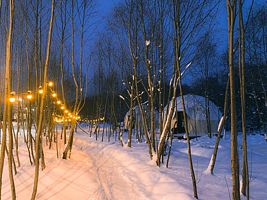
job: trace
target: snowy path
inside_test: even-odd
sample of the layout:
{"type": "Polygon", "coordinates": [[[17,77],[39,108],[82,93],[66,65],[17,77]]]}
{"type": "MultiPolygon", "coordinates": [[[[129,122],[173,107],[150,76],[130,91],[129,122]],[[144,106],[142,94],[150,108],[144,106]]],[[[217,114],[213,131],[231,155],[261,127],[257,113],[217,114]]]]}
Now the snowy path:
{"type": "MultiPolygon", "coordinates": [[[[72,159],[68,160],[56,159],[56,155],[55,150],[50,150],[45,152],[47,166],[45,170],[40,172],[40,178],[39,182],[38,189],[37,199],[44,200],[60,200],[83,199],[87,199],[97,188],[97,181],[95,175],[94,167],[88,159],[86,154],[80,151],[74,150],[72,159]]],[[[21,149],[20,155],[22,166],[18,169],[18,173],[15,177],[16,190],[17,194],[17,199],[25,200],[30,199],[32,190],[33,178],[34,171],[33,167],[29,165],[26,149],[21,149]]],[[[9,191],[9,180],[8,176],[7,169],[5,169],[4,174],[3,199],[9,200],[11,197],[9,191]]]]}
{"type": "MultiPolygon", "coordinates": [[[[40,172],[40,175],[37,198],[39,200],[135,200],[188,200],[192,199],[192,186],[188,167],[186,141],[174,141],[173,152],[170,162],[170,167],[168,170],[164,165],[160,168],[156,167],[154,161],[150,161],[147,151],[147,144],[138,144],[133,142],[134,148],[122,148],[119,143],[110,142],[110,143],[97,141],[82,132],[75,135],[73,150],[70,160],[56,159],[56,154],[55,145],[52,150],[45,149],[46,165],[46,169],[40,172]]],[[[213,148],[215,138],[209,139],[204,137],[197,140],[192,140],[192,151],[199,195],[200,199],[229,199],[228,187],[231,187],[230,155],[229,140],[222,140],[221,143],[215,170],[215,176],[207,175],[203,173],[208,165],[213,148]]],[[[266,156],[267,148],[267,144],[262,138],[262,136],[249,136],[249,159],[254,161],[249,164],[252,169],[251,184],[251,199],[266,199],[267,176],[265,172],[267,164],[266,156]]],[[[20,149],[20,157],[22,165],[18,170],[18,174],[15,177],[15,181],[18,200],[27,200],[31,197],[33,181],[34,167],[29,164],[27,152],[25,147],[21,144],[20,149]]],[[[2,200],[11,200],[7,165],[5,165],[3,181],[2,200]]],[[[59,155],[62,155],[63,145],[60,145],[59,155]]]]}
{"type": "Polygon", "coordinates": [[[182,199],[194,199],[190,197],[190,189],[186,190],[173,179],[164,174],[160,174],[159,170],[151,160],[149,163],[142,163],[142,160],[135,157],[132,149],[122,148],[117,144],[109,145],[95,142],[81,135],[75,139],[75,147],[79,148],[87,154],[89,160],[91,160],[94,165],[94,169],[96,170],[96,175],[98,183],[98,188],[97,193],[94,193],[90,199],[94,199],[123,200],[127,199],[132,200],[175,199],[177,199],[177,194],[182,199]],[[129,156],[130,152],[133,156],[129,156]]]}
{"type": "MultiPolygon", "coordinates": [[[[123,200],[127,199],[132,200],[177,199],[172,193],[178,193],[184,200],[192,198],[187,195],[183,188],[178,189],[176,182],[163,174],[160,175],[158,169],[152,162],[144,165],[140,160],[128,156],[130,149],[125,148],[123,149],[119,146],[109,145],[95,142],[86,135],[80,134],[75,137],[72,155],[70,160],[57,159],[54,147],[50,150],[46,149],[45,153],[46,161],[46,169],[40,172],[40,176],[37,197],[38,200],[71,200],[75,199],[80,200],[123,200]],[[169,185],[173,182],[173,186],[169,185]],[[172,196],[168,198],[168,194],[172,196]]],[[[30,199],[32,190],[34,169],[29,163],[27,151],[25,147],[21,145],[20,152],[21,167],[17,169],[19,173],[15,176],[16,191],[18,200],[23,200],[30,199]]],[[[6,162],[4,172],[2,199],[7,200],[11,199],[9,184],[8,171],[6,162]]],[[[60,146],[60,154],[62,156],[63,146],[60,146]]]]}

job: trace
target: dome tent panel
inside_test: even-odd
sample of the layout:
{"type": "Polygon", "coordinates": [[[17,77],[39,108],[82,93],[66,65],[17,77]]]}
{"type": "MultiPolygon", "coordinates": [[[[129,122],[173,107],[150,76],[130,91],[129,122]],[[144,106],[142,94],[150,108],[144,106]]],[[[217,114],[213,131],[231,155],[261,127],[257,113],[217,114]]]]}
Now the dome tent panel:
{"type": "MultiPolygon", "coordinates": [[[[208,127],[207,125],[206,114],[205,97],[194,95],[188,94],[190,95],[184,95],[184,98],[186,114],[187,118],[189,135],[192,137],[195,136],[199,136],[206,135],[208,132],[208,127]]],[[[213,134],[217,133],[217,128],[219,121],[221,117],[221,113],[219,109],[213,102],[209,100],[209,109],[211,133],[213,134]]],[[[173,115],[171,125],[171,129],[174,128],[175,124],[180,124],[177,121],[177,112],[182,113],[183,111],[182,100],[181,96],[180,96],[176,98],[176,106],[175,111],[173,115]]],[[[168,108],[169,110],[168,105],[167,105],[164,110],[165,114],[168,108]]],[[[182,116],[178,117],[178,121],[182,118],[182,116]]]]}
{"type": "MultiPolygon", "coordinates": [[[[138,123],[139,128],[143,128],[144,126],[142,119],[142,115],[138,105],[133,108],[133,127],[131,128],[135,128],[136,127],[136,123],[138,123]]],[[[143,103],[143,107],[145,115],[146,121],[147,121],[148,129],[150,129],[150,112],[148,102],[144,102],[146,103],[143,103]]],[[[125,130],[129,130],[130,124],[130,110],[125,114],[124,121],[124,128],[125,130]]],[[[159,114],[155,109],[154,114],[155,124],[156,128],[158,128],[159,116],[159,114]]]]}

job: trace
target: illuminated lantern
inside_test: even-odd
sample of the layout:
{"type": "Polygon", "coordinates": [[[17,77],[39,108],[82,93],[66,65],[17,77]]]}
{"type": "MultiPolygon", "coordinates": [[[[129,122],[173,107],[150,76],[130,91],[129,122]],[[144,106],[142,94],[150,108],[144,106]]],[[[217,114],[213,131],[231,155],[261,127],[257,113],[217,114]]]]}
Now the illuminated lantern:
{"type": "Polygon", "coordinates": [[[54,93],[52,93],[52,97],[55,98],[57,97],[57,95],[54,91],[54,93]]]}
{"type": "Polygon", "coordinates": [[[32,100],[33,96],[31,91],[28,91],[26,97],[28,100],[32,100]]]}
{"type": "Polygon", "coordinates": [[[16,100],[15,96],[15,92],[11,92],[10,95],[9,99],[10,103],[14,103],[16,100]]]}
{"type": "Polygon", "coordinates": [[[43,94],[43,91],[42,86],[39,86],[38,94],[39,92],[39,94],[43,94]]]}
{"type": "Polygon", "coordinates": [[[51,81],[49,81],[48,84],[49,87],[53,87],[54,83],[51,81]]]}

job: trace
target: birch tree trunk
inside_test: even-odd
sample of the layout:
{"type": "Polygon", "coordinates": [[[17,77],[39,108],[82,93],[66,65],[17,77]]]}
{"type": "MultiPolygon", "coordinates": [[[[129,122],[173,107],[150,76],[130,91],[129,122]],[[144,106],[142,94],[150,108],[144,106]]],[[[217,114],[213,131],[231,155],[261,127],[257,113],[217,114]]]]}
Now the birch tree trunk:
{"type": "Polygon", "coordinates": [[[249,180],[248,167],[247,152],[247,148],[246,127],[246,113],[245,106],[246,108],[245,101],[245,39],[244,32],[245,32],[243,20],[243,2],[242,0],[238,0],[238,7],[239,13],[238,17],[239,25],[239,68],[240,88],[241,105],[242,125],[242,163],[243,161],[242,170],[242,182],[241,191],[244,196],[247,196],[247,199],[249,199],[249,180]]]}
{"type": "MultiPolygon", "coordinates": [[[[190,170],[191,178],[192,178],[193,192],[195,198],[198,199],[197,189],[195,175],[194,171],[192,158],[191,153],[191,149],[190,138],[188,128],[187,118],[185,104],[183,93],[182,84],[182,80],[180,79],[179,78],[180,95],[182,98],[183,115],[185,126],[186,137],[187,141],[188,149],[188,157],[190,170]]],[[[179,70],[179,74],[181,74],[180,72],[180,68],[179,70]]]]}
{"type": "Polygon", "coordinates": [[[233,51],[234,29],[235,16],[236,4],[236,0],[227,0],[226,3],[227,3],[228,19],[228,58],[229,68],[230,90],[230,97],[231,119],[231,159],[232,181],[232,199],[234,200],[238,200],[240,199],[239,172],[239,168],[238,147],[237,135],[236,118],[236,114],[235,87],[235,83],[234,76],[235,78],[233,63],[233,51]]]}
{"type": "Polygon", "coordinates": [[[180,68],[180,59],[177,59],[181,56],[180,52],[181,48],[181,35],[180,14],[180,1],[178,0],[173,0],[173,11],[174,31],[174,60],[173,75],[171,80],[170,81],[169,97],[172,97],[170,102],[167,106],[166,112],[164,118],[163,127],[162,131],[160,135],[160,140],[158,145],[157,160],[157,165],[160,166],[160,159],[163,153],[164,148],[165,144],[165,141],[169,132],[171,122],[175,108],[176,93],[178,84],[178,80],[181,78],[179,73],[178,72],[178,68],[180,68]],[[171,96],[171,92],[172,92],[172,96],[171,96]]]}
{"type": "MultiPolygon", "coordinates": [[[[139,108],[141,114],[141,118],[143,125],[144,134],[146,139],[146,143],[148,144],[150,158],[152,159],[153,158],[153,154],[151,142],[151,138],[149,136],[148,127],[146,118],[142,102],[140,96],[138,86],[137,72],[138,54],[138,38],[137,19],[134,28],[133,34],[131,33],[133,12],[134,10],[134,4],[133,1],[131,1],[130,6],[130,19],[128,25],[127,23],[128,31],[128,39],[129,47],[133,64],[133,75],[136,98],[139,108]]],[[[137,5],[137,4],[135,5],[136,7],[137,5]]],[[[138,8],[135,9],[138,10],[138,8]]]]}
{"type": "Polygon", "coordinates": [[[218,135],[217,135],[215,144],[212,156],[207,170],[212,174],[213,174],[214,169],[217,156],[218,149],[221,136],[222,131],[226,120],[228,108],[228,99],[229,81],[229,77],[228,75],[228,80],[226,85],[224,101],[224,110],[223,115],[218,128],[218,135]]]}
{"type": "MultiPolygon", "coordinates": [[[[74,0],[72,0],[71,20],[72,22],[72,65],[72,75],[75,86],[75,102],[73,110],[73,112],[76,116],[78,109],[79,111],[78,105],[79,91],[79,87],[77,79],[75,73],[75,57],[74,59],[75,53],[75,48],[74,50],[75,43],[74,39],[75,39],[74,31],[75,27],[74,16],[74,9],[75,5],[74,4],[74,0]]],[[[71,155],[71,153],[73,141],[75,127],[76,123],[76,120],[72,119],[71,122],[71,127],[67,145],[63,153],[62,159],[67,159],[68,151],[69,153],[69,158],[71,155]]],[[[83,39],[82,37],[81,41],[83,39]]]]}
{"type": "MultiPolygon", "coordinates": [[[[17,120],[17,129],[15,134],[15,130],[14,133],[15,145],[16,155],[17,159],[18,167],[20,167],[19,150],[19,136],[21,120],[21,118],[23,122],[23,112],[22,114],[21,112],[21,103],[22,102],[18,101],[17,120]],[[21,117],[21,113],[22,115],[21,117]]],[[[20,81],[21,73],[21,66],[18,61],[17,72],[18,76],[17,81],[17,89],[18,93],[21,93],[21,79],[20,81]]]]}
{"type": "MultiPolygon", "coordinates": [[[[63,54],[65,39],[66,21],[67,18],[66,15],[67,10],[66,5],[67,5],[66,1],[61,1],[60,4],[60,14],[61,28],[61,32],[60,49],[60,56],[59,54],[60,61],[61,79],[61,90],[63,101],[62,103],[65,105],[66,105],[65,95],[64,88],[64,76],[65,72],[64,71],[63,54]],[[63,6],[64,3],[64,8],[63,6]]],[[[66,123],[64,119],[63,126],[63,136],[64,144],[66,144],[66,137],[67,121],[66,123]]]]}
{"type": "MultiPolygon", "coordinates": [[[[133,130],[133,114],[134,100],[133,102],[134,98],[134,79],[133,79],[131,84],[130,86],[131,90],[130,97],[130,121],[129,125],[128,140],[128,147],[131,147],[132,134],[133,130]]],[[[134,122],[137,123],[137,121],[134,122]]],[[[137,131],[136,129],[135,131],[137,131]]]]}
{"type": "Polygon", "coordinates": [[[43,120],[45,95],[47,92],[47,81],[48,67],[50,58],[50,54],[52,35],[54,18],[54,14],[55,0],[51,0],[51,12],[49,29],[47,42],[46,57],[44,68],[43,86],[44,94],[43,96],[42,94],[40,105],[40,111],[37,129],[36,140],[36,147],[35,156],[36,160],[35,164],[35,168],[34,183],[33,190],[31,198],[31,200],[35,200],[36,198],[38,184],[39,174],[39,166],[40,150],[41,146],[40,148],[41,142],[40,144],[43,127],[43,120]]]}
{"type": "Polygon", "coordinates": [[[150,138],[152,147],[155,153],[156,150],[155,137],[156,137],[155,132],[155,121],[154,102],[154,86],[153,82],[151,78],[151,62],[149,59],[149,47],[151,42],[147,37],[146,25],[145,24],[144,17],[143,0],[141,0],[140,3],[140,7],[141,23],[143,30],[143,34],[145,45],[145,61],[147,70],[148,88],[148,93],[150,105],[150,126],[151,124],[150,131],[150,138]]]}
{"type": "Polygon", "coordinates": [[[1,148],[0,169],[0,198],[1,200],[2,184],[2,179],[4,163],[6,146],[6,133],[8,127],[9,139],[9,143],[8,148],[10,152],[9,151],[8,158],[8,162],[9,174],[11,190],[11,195],[13,200],[16,199],[15,187],[13,178],[12,163],[12,128],[11,124],[12,122],[11,117],[12,119],[11,112],[11,104],[9,100],[11,89],[11,75],[12,53],[12,36],[13,28],[14,6],[14,2],[13,0],[9,0],[9,28],[6,41],[5,72],[5,85],[4,102],[3,123],[3,132],[1,148]],[[7,128],[7,124],[8,122],[8,126],[7,128]]]}

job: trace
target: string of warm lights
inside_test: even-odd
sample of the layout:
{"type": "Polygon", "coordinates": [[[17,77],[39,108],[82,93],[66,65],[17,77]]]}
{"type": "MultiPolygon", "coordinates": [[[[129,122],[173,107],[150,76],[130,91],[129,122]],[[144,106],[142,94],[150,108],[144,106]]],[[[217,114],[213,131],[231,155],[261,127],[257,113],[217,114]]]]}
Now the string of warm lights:
{"type": "MultiPolygon", "coordinates": [[[[70,112],[66,107],[63,102],[59,99],[57,94],[53,89],[54,83],[51,81],[50,80],[47,84],[51,92],[51,96],[54,101],[53,102],[54,104],[58,106],[58,110],[62,110],[61,111],[63,115],[59,116],[55,116],[53,113],[54,121],[54,122],[59,123],[67,122],[71,122],[73,120],[80,120],[80,116],[70,112]]],[[[28,101],[31,101],[34,97],[32,91],[28,91],[25,93],[21,93],[21,95],[22,97],[17,96],[17,98],[16,99],[16,94],[13,90],[10,94],[9,98],[9,102],[12,104],[16,103],[18,101],[22,101],[24,95],[28,101]]],[[[44,95],[44,91],[41,85],[38,89],[38,94],[40,95],[44,95]]]]}

